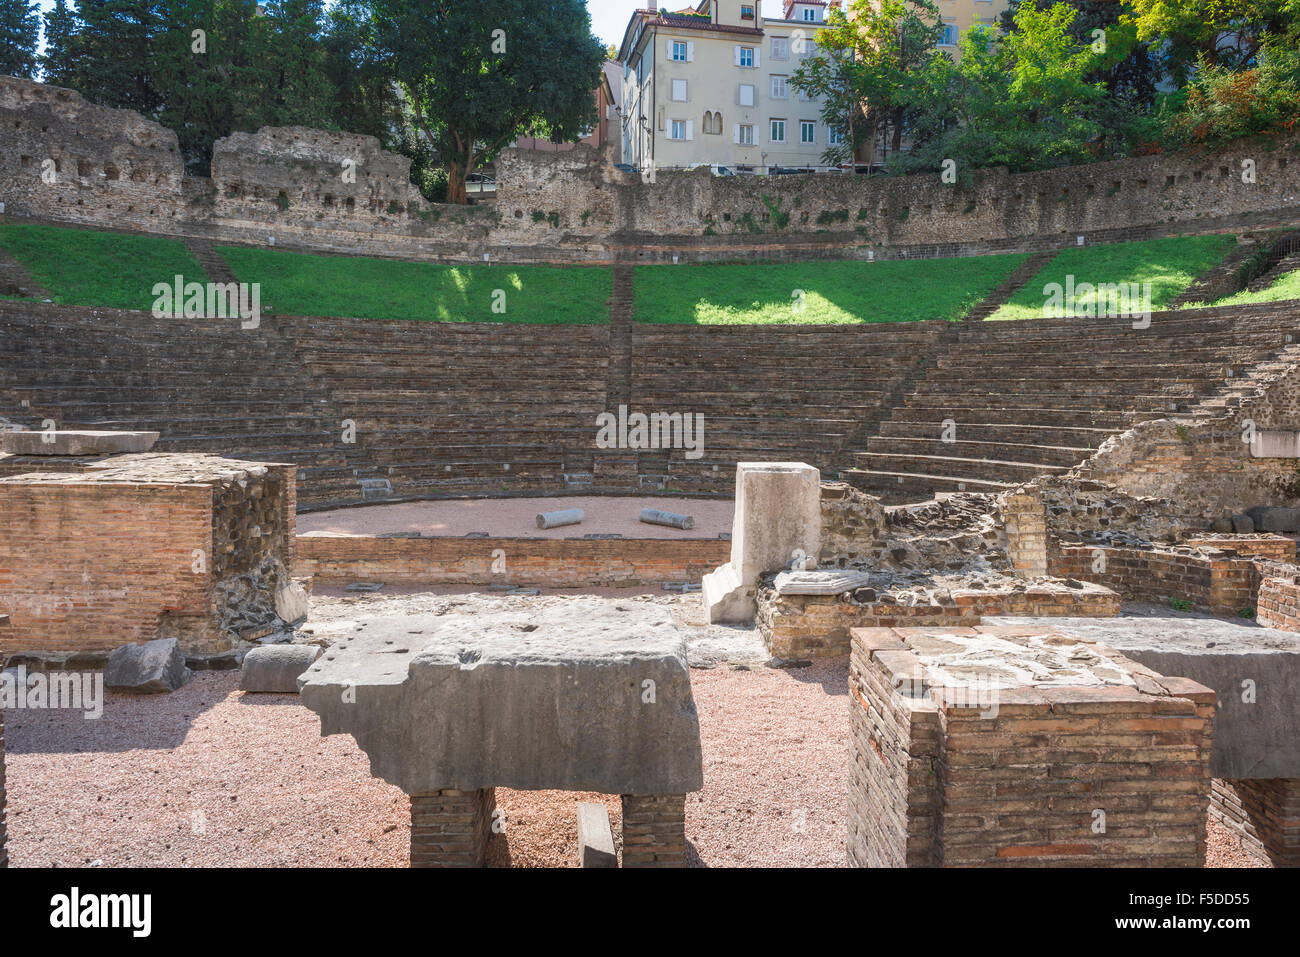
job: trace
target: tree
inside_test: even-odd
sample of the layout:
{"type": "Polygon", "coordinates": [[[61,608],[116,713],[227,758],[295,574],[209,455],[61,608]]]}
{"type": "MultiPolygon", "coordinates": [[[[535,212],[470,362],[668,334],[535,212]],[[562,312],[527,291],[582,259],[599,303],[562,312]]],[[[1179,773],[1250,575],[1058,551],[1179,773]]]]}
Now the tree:
{"type": "Polygon", "coordinates": [[[78,4],[80,30],[74,43],[77,53],[71,72],[72,87],[85,94],[92,90],[92,99],[101,105],[134,110],[151,117],[161,105],[161,100],[151,81],[150,63],[153,44],[162,26],[159,3],[155,0],[95,0],[78,4]]]}
{"type": "Polygon", "coordinates": [[[1231,71],[1249,68],[1268,36],[1292,33],[1300,26],[1300,4],[1295,0],[1128,0],[1133,12],[1127,18],[1135,26],[1137,35],[1160,58],[1166,73],[1181,86],[1187,82],[1198,63],[1223,67],[1231,71]]]}
{"type": "Polygon", "coordinates": [[[832,128],[844,131],[843,143],[828,148],[823,159],[836,164],[851,159],[864,144],[874,155],[879,140],[889,144],[896,153],[901,147],[910,106],[914,101],[917,76],[926,72],[934,60],[942,56],[936,48],[942,32],[938,8],[932,0],[853,0],[849,13],[832,7],[827,26],[816,36],[818,54],[804,61],[791,78],[796,90],[823,99],[822,119],[832,128]]]}
{"type": "Polygon", "coordinates": [[[595,121],[595,92],[605,51],[600,41],[591,35],[589,15],[582,0],[430,0],[416,5],[405,0],[374,0],[373,10],[379,47],[402,91],[415,127],[440,154],[448,169],[448,202],[467,204],[465,177],[480,163],[491,159],[524,129],[545,127],[556,141],[576,141],[584,127],[595,121]]]}
{"type": "Polygon", "coordinates": [[[37,51],[41,20],[37,3],[33,0],[0,0],[0,70],[5,75],[34,78],[37,66],[37,51]]]}
{"type": "Polygon", "coordinates": [[[1293,45],[1275,41],[1263,44],[1254,68],[1236,72],[1202,58],[1193,81],[1185,91],[1178,109],[1167,117],[1167,138],[1174,145],[1221,145],[1246,136],[1292,133],[1300,126],[1300,51],[1293,45]]]}
{"type": "Polygon", "coordinates": [[[56,0],[53,8],[45,14],[44,32],[45,36],[45,51],[40,60],[43,82],[57,86],[70,87],[74,85],[78,72],[77,63],[79,56],[79,35],[80,25],[75,11],[69,8],[66,0],[56,0]]]}
{"type": "Polygon", "coordinates": [[[1076,11],[1061,2],[1045,10],[1023,3],[1015,15],[1016,29],[999,39],[989,30],[969,30],[962,40],[960,63],[954,65],[947,57],[930,64],[916,87],[916,117],[913,134],[915,145],[902,164],[907,169],[936,169],[946,160],[954,160],[960,173],[987,166],[1004,166],[1019,172],[1093,160],[1104,131],[1100,120],[1106,95],[1105,84],[1094,79],[1101,55],[1070,34],[1076,11]]]}

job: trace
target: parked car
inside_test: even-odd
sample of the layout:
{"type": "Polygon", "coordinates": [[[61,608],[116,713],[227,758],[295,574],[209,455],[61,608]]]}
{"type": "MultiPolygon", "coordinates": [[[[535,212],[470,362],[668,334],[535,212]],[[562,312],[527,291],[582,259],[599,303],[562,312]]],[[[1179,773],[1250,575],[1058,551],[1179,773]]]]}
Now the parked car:
{"type": "Polygon", "coordinates": [[[634,174],[637,172],[636,168],[629,164],[620,162],[614,164],[616,170],[625,173],[630,173],[634,174]]]}
{"type": "Polygon", "coordinates": [[[736,176],[737,172],[729,167],[717,164],[713,164],[710,168],[713,175],[726,177],[731,176],[736,176]]]}
{"type": "Polygon", "coordinates": [[[495,193],[496,185],[494,175],[485,173],[471,173],[466,176],[466,192],[473,194],[495,193]]]}

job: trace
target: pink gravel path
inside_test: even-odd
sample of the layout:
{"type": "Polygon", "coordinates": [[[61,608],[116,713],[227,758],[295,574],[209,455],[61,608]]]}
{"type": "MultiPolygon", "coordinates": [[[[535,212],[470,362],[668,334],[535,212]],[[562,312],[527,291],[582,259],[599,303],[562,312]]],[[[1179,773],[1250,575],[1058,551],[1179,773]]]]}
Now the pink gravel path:
{"type": "MultiPolygon", "coordinates": [[[[109,694],[103,719],[88,722],[78,713],[12,710],[6,713],[10,863],[25,866],[405,866],[408,858],[408,803],[401,791],[371,777],[365,756],[348,736],[319,737],[319,720],[292,696],[241,694],[236,673],[202,673],[173,695],[142,698],[109,694]]],[[[691,671],[703,739],[705,787],[687,803],[688,853],[694,866],[843,866],[847,816],[848,722],[845,657],[794,670],[716,668],[691,671]]],[[[619,801],[613,796],[498,790],[498,805],[505,813],[506,833],[492,841],[490,862],[518,866],[575,866],[577,802],[603,799],[618,835],[619,801]]],[[[1250,866],[1227,833],[1211,824],[1209,862],[1218,866],[1250,866]]]]}
{"type": "Polygon", "coordinates": [[[420,532],[429,536],[461,536],[474,531],[484,531],[494,536],[562,538],[579,537],[591,533],[618,533],[630,538],[717,538],[719,533],[732,531],[733,504],[731,500],[649,497],[589,496],[568,497],[444,500],[369,506],[305,513],[297,517],[297,534],[316,532],[365,536],[396,532],[420,532]],[[692,515],[696,527],[686,531],[639,522],[638,515],[644,507],[692,515]],[[537,529],[535,520],[538,513],[581,507],[585,513],[583,523],[546,530],[537,529]]]}

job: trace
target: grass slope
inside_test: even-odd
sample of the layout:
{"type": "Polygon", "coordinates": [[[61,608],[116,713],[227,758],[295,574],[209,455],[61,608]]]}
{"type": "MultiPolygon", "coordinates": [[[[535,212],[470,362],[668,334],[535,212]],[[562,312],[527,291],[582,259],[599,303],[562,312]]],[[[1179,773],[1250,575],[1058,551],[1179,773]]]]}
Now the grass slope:
{"type": "Polygon", "coordinates": [[[0,224],[0,245],[22,265],[36,282],[50,290],[55,303],[146,310],[154,305],[153,286],[161,282],[171,284],[178,273],[188,281],[208,281],[203,269],[181,241],[164,237],[114,233],[34,224],[0,224]]]}
{"type": "Polygon", "coordinates": [[[607,301],[612,291],[612,270],[600,267],[492,266],[452,266],[345,256],[323,256],[245,247],[218,247],[218,251],[240,281],[261,283],[261,300],[282,314],[406,320],[564,324],[596,324],[609,322],[607,301]],[[494,302],[504,301],[504,312],[493,312],[494,302]]]}
{"type": "Polygon", "coordinates": [[[640,266],[635,271],[635,317],[638,322],[674,324],[839,324],[960,319],[1027,259],[1025,254],[1008,254],[968,258],[861,262],[819,262],[780,264],[721,264],[640,266]],[[803,309],[796,309],[797,291],[802,290],[803,309]]]}
{"type": "Polygon", "coordinates": [[[1300,270],[1294,270],[1283,274],[1267,287],[1255,292],[1244,290],[1234,295],[1219,300],[1212,305],[1219,306],[1246,305],[1258,303],[1300,299],[1300,270]]]}
{"type": "MultiPolygon", "coordinates": [[[[1035,318],[1044,315],[1046,298],[1043,287],[1051,282],[1065,285],[1067,275],[1074,275],[1076,284],[1131,283],[1151,283],[1152,310],[1162,309],[1201,275],[1222,260],[1236,242],[1231,236],[1215,236],[1173,237],[1136,242],[1068,248],[1062,251],[990,318],[996,320],[1035,318]]],[[[1094,297],[1076,298],[1076,305],[1082,308],[1094,297]]]]}

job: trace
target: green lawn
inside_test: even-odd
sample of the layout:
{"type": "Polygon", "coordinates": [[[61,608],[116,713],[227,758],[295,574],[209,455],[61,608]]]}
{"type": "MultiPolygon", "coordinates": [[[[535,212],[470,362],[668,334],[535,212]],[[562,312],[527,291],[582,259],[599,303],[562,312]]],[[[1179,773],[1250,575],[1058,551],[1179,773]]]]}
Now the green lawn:
{"type": "Polygon", "coordinates": [[[1269,286],[1261,290],[1254,292],[1244,290],[1234,295],[1219,300],[1212,305],[1219,306],[1242,305],[1257,303],[1300,299],[1300,270],[1293,270],[1280,276],[1269,286]]]}
{"type": "Polygon", "coordinates": [[[1026,255],[1008,254],[968,258],[858,262],[818,262],[783,264],[718,264],[641,266],[635,270],[635,317],[638,322],[686,324],[841,324],[930,320],[958,320],[1025,261],[1026,255]]]}
{"type": "MultiPolygon", "coordinates": [[[[1052,282],[1064,286],[1071,274],[1076,284],[1151,283],[1151,309],[1158,310],[1164,308],[1202,274],[1220,262],[1236,242],[1231,236],[1172,237],[1138,242],[1068,248],[1062,251],[990,318],[996,320],[1036,318],[1045,314],[1047,299],[1044,287],[1052,282]]],[[[1084,310],[1097,296],[1076,296],[1075,306],[1084,310]]]]}
{"type": "Polygon", "coordinates": [[[355,257],[313,255],[244,247],[218,247],[218,251],[241,282],[261,283],[261,301],[281,314],[382,319],[563,324],[608,323],[608,300],[612,290],[612,272],[609,268],[494,265],[453,266],[355,257]],[[504,311],[494,311],[494,303],[502,304],[504,311]]]}
{"type": "Polygon", "coordinates": [[[143,310],[151,309],[156,297],[151,292],[156,283],[172,283],[178,273],[188,281],[208,281],[201,267],[181,241],[164,237],[114,233],[31,224],[0,224],[0,246],[21,263],[36,282],[50,290],[55,303],[143,310]]]}

